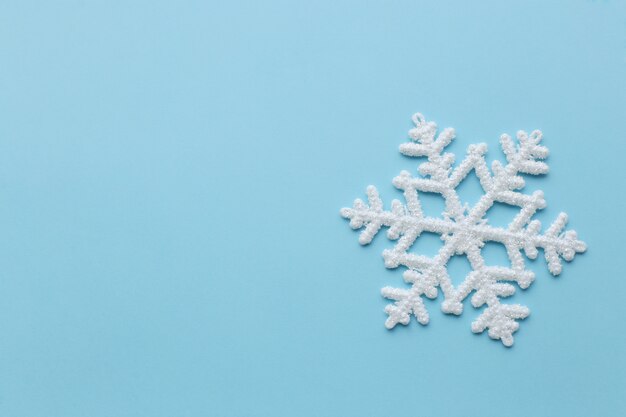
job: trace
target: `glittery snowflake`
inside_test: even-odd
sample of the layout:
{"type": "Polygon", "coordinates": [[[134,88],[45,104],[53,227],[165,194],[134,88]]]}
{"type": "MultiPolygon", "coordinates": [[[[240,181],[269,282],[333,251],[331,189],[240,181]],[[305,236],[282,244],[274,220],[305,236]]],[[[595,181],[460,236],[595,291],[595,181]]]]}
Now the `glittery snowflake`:
{"type": "Polygon", "coordinates": [[[397,242],[394,248],[382,252],[386,268],[406,267],[403,276],[410,287],[400,288],[386,287],[381,290],[383,297],[394,301],[384,309],[388,316],[385,325],[390,329],[399,323],[407,326],[413,314],[421,325],[429,323],[429,315],[422,297],[436,298],[440,288],[445,298],[441,307],[444,313],[460,315],[463,309],[463,301],[473,292],[470,303],[476,308],[487,306],[472,324],[472,332],[479,333],[487,329],[491,338],[500,340],[506,347],[514,344],[513,334],[519,327],[518,320],[526,318],[530,312],[526,306],[502,303],[502,299],[515,293],[514,282],[522,289],[528,288],[535,278],[534,272],[526,270],[522,250],[529,259],[537,258],[539,248],[543,249],[549,270],[554,276],[562,272],[561,258],[570,262],[576,254],[586,250],[586,244],[578,239],[575,231],[564,231],[568,216],[562,212],[542,234],[540,221],[530,219],[539,210],[546,206],[543,191],[537,191],[529,195],[519,191],[526,185],[520,174],[540,175],[548,173],[548,165],[543,161],[548,155],[548,149],[541,145],[542,133],[536,130],[529,134],[523,131],[517,132],[517,143],[507,134],[502,135],[500,141],[506,160],[506,164],[494,160],[490,171],[484,157],[487,150],[486,144],[469,145],[465,159],[453,169],[455,155],[443,151],[455,137],[454,129],[447,128],[438,134],[436,123],[426,121],[420,113],[413,116],[415,127],[409,131],[410,141],[400,145],[400,152],[408,157],[427,157],[418,167],[419,177],[403,171],[393,179],[393,185],[404,192],[405,204],[396,199],[392,201],[390,210],[385,210],[376,188],[372,185],[367,188],[368,204],[357,198],[352,208],[343,208],[340,212],[344,218],[350,219],[350,226],[354,229],[364,228],[359,237],[360,244],[367,246],[383,227],[388,227],[387,237],[397,242]],[[485,193],[473,207],[461,204],[456,188],[473,169],[485,193]],[[495,202],[518,207],[519,211],[507,228],[493,227],[484,216],[495,202]],[[435,257],[426,257],[408,251],[424,231],[440,235],[444,243],[435,257]],[[505,246],[511,266],[487,266],[481,252],[485,242],[496,242],[505,246]],[[472,269],[459,286],[453,286],[447,270],[447,264],[453,255],[466,255],[472,269]],[[420,203],[419,192],[437,193],[445,200],[445,210],[440,218],[426,217],[420,203]]]}

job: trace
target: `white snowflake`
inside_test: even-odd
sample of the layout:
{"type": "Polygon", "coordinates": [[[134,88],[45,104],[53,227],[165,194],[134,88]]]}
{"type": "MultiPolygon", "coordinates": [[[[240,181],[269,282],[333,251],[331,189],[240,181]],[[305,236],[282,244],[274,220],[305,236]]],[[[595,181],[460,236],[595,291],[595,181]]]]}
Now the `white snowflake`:
{"type": "Polygon", "coordinates": [[[559,275],[562,269],[561,258],[571,262],[575,255],[586,250],[586,244],[578,239],[575,231],[562,231],[567,221],[567,214],[560,213],[552,225],[542,234],[540,221],[531,219],[536,211],[546,206],[542,190],[529,195],[518,192],[526,184],[520,173],[536,175],[548,173],[548,165],[543,161],[548,155],[548,149],[540,144],[542,133],[536,129],[529,135],[522,130],[517,133],[518,145],[506,133],[499,139],[508,164],[494,161],[490,171],[485,160],[486,144],[470,145],[464,160],[453,170],[454,154],[442,152],[455,137],[454,129],[447,128],[437,135],[437,125],[433,122],[427,122],[420,113],[413,116],[416,127],[409,131],[411,141],[400,145],[400,152],[408,157],[428,157],[418,168],[420,176],[414,177],[405,170],[393,179],[393,185],[404,192],[405,204],[393,199],[390,210],[385,211],[375,186],[367,187],[368,205],[360,199],[355,200],[353,208],[343,208],[340,212],[343,217],[348,218],[353,229],[366,228],[360,233],[359,242],[363,245],[369,244],[382,227],[388,227],[387,237],[398,242],[394,248],[382,252],[386,268],[396,268],[401,265],[407,268],[403,275],[410,288],[384,287],[381,292],[384,297],[395,301],[384,309],[388,316],[385,324],[390,330],[398,323],[408,325],[412,313],[423,326],[430,321],[422,297],[437,298],[439,286],[445,297],[441,307],[444,313],[462,314],[464,299],[474,290],[471,302],[474,307],[488,306],[472,324],[472,332],[479,333],[487,329],[490,337],[501,340],[504,345],[511,346],[514,341],[512,334],[520,327],[517,320],[526,318],[530,312],[527,307],[517,304],[503,304],[499,298],[511,296],[516,288],[508,282],[515,282],[522,289],[528,288],[535,278],[534,272],[526,270],[522,249],[528,258],[535,259],[539,248],[543,249],[550,273],[559,275]],[[456,189],[471,170],[475,172],[485,193],[473,208],[462,205],[456,189]],[[519,207],[520,211],[506,229],[490,226],[484,216],[495,202],[519,207]],[[438,254],[431,258],[409,252],[410,248],[423,231],[439,234],[444,243],[438,254]],[[510,267],[486,266],[480,249],[489,241],[504,244],[511,263],[510,267]],[[453,286],[445,265],[453,255],[466,255],[473,269],[458,287],[453,286]],[[440,194],[446,202],[442,218],[429,217],[424,214],[417,191],[440,194]]]}

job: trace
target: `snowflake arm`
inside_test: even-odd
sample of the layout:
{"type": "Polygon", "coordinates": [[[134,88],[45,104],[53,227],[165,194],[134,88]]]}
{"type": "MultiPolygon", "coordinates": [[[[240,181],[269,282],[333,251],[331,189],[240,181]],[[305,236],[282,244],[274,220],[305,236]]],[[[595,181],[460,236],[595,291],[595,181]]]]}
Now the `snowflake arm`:
{"type": "Polygon", "coordinates": [[[357,198],[352,208],[344,208],[339,213],[350,221],[352,229],[364,229],[358,238],[362,245],[368,245],[383,227],[388,227],[387,238],[398,242],[394,247],[383,252],[386,268],[405,267],[404,278],[411,288],[386,287],[381,290],[383,297],[394,301],[384,309],[388,316],[385,326],[392,329],[397,323],[408,324],[412,314],[423,326],[429,322],[429,316],[421,297],[436,298],[440,287],[444,295],[442,310],[450,314],[462,314],[464,299],[474,292],[471,302],[474,307],[488,306],[472,325],[473,332],[488,330],[489,336],[510,347],[513,343],[513,334],[519,327],[517,320],[523,319],[531,313],[526,306],[502,304],[501,299],[512,295],[515,291],[512,281],[525,290],[534,280],[534,272],[526,270],[522,251],[531,259],[537,258],[538,250],[543,248],[549,271],[555,276],[562,272],[561,258],[570,262],[576,254],[586,250],[586,244],[578,239],[575,231],[563,231],[568,218],[563,212],[542,235],[540,222],[531,218],[535,213],[547,205],[541,190],[529,195],[519,192],[526,184],[520,174],[540,175],[548,172],[548,165],[543,161],[548,155],[548,149],[540,144],[543,135],[537,130],[529,134],[519,130],[516,144],[509,135],[502,135],[500,141],[507,163],[494,162],[490,171],[485,160],[486,144],[469,145],[466,157],[456,168],[452,168],[455,158],[453,154],[443,152],[455,137],[454,129],[447,128],[437,135],[437,125],[433,122],[427,122],[420,113],[412,117],[416,127],[408,131],[411,141],[400,145],[400,152],[407,156],[428,158],[418,168],[419,176],[415,177],[405,170],[393,179],[393,185],[404,193],[405,204],[396,199],[392,201],[390,210],[386,211],[376,188],[372,186],[367,187],[368,204],[357,198]],[[485,193],[474,207],[468,208],[462,205],[455,189],[473,169],[476,173],[485,193]],[[484,217],[495,202],[519,207],[520,211],[506,229],[490,226],[484,217]],[[445,243],[436,256],[430,258],[408,252],[423,231],[439,234],[445,243]],[[453,286],[446,270],[447,261],[454,255],[467,255],[473,270],[457,288],[453,286]],[[501,243],[506,249],[511,263],[510,267],[486,266],[480,250],[488,241],[501,243]],[[446,208],[441,218],[425,216],[419,200],[419,192],[437,193],[445,200],[446,208]]]}

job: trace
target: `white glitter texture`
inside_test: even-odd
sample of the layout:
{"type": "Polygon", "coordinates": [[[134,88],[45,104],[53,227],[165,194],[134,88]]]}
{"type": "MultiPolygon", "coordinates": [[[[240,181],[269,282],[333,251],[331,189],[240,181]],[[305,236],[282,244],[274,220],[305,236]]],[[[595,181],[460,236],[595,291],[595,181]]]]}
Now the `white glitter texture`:
{"type": "Polygon", "coordinates": [[[513,334],[519,327],[517,320],[526,318],[531,310],[519,304],[502,304],[501,298],[510,296],[515,292],[514,281],[522,289],[528,288],[535,278],[534,272],[526,270],[522,250],[529,259],[536,259],[539,247],[543,249],[549,270],[554,276],[562,272],[561,258],[570,261],[579,253],[586,251],[586,244],[578,239],[575,231],[563,231],[568,219],[566,213],[560,213],[548,229],[540,233],[541,225],[538,220],[530,220],[536,211],[546,206],[543,191],[537,191],[530,195],[519,192],[526,184],[520,173],[533,175],[546,174],[549,166],[543,161],[548,155],[548,149],[540,144],[542,133],[536,129],[530,135],[523,131],[517,133],[518,144],[507,134],[501,136],[500,141],[507,163],[493,162],[490,173],[484,155],[488,149],[485,143],[469,145],[465,159],[453,170],[454,154],[442,152],[455,137],[454,129],[446,128],[437,135],[437,125],[433,122],[427,122],[419,112],[412,117],[416,127],[408,131],[411,141],[400,145],[400,152],[408,157],[428,157],[418,168],[420,176],[415,177],[405,170],[393,179],[393,185],[404,192],[405,205],[398,200],[392,201],[390,210],[385,211],[375,186],[367,187],[368,205],[360,199],[355,200],[353,208],[342,208],[339,214],[350,220],[350,226],[354,229],[364,228],[359,237],[360,245],[368,245],[383,226],[388,228],[387,237],[398,242],[394,248],[382,252],[386,268],[406,267],[403,277],[412,287],[402,288],[384,287],[381,292],[384,297],[394,301],[385,308],[388,317],[384,325],[391,330],[398,323],[408,325],[412,313],[423,326],[430,321],[421,295],[436,299],[439,287],[444,295],[442,312],[460,315],[463,309],[463,300],[474,290],[471,302],[474,307],[488,306],[472,324],[472,332],[479,333],[487,329],[491,338],[500,340],[506,347],[514,344],[513,334]],[[456,189],[471,170],[475,172],[485,193],[473,208],[462,205],[456,189]],[[519,207],[520,211],[506,229],[489,225],[484,216],[495,202],[519,207]],[[432,258],[408,252],[410,248],[423,231],[439,234],[444,244],[437,254],[432,258]],[[505,246],[511,266],[486,266],[480,251],[485,242],[498,242],[505,246]],[[453,286],[445,265],[453,255],[467,255],[472,270],[458,287],[453,286]],[[439,193],[446,202],[442,218],[427,217],[423,212],[417,192],[439,193]]]}

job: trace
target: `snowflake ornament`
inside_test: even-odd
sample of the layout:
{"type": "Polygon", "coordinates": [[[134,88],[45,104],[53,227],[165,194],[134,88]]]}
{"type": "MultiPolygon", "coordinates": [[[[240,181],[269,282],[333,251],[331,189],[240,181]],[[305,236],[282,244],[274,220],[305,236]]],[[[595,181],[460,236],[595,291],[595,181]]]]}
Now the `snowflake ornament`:
{"type": "Polygon", "coordinates": [[[428,158],[418,168],[420,176],[415,177],[405,170],[393,179],[393,185],[404,192],[405,205],[398,200],[392,201],[390,210],[385,210],[376,188],[372,186],[367,187],[368,205],[360,199],[355,200],[353,208],[342,208],[340,214],[349,220],[353,229],[364,229],[358,238],[361,245],[369,244],[382,227],[388,227],[387,237],[398,242],[394,248],[382,252],[386,268],[406,267],[403,277],[411,288],[384,287],[381,292],[384,297],[393,301],[384,309],[388,316],[385,325],[389,330],[399,323],[407,325],[412,314],[422,326],[430,321],[422,297],[436,298],[440,288],[445,298],[441,307],[445,313],[458,315],[462,314],[464,300],[475,290],[470,302],[476,308],[487,305],[482,313],[472,324],[472,332],[480,333],[487,329],[491,338],[500,340],[506,347],[514,344],[513,334],[519,327],[517,320],[526,318],[530,312],[528,307],[517,304],[504,304],[500,300],[515,293],[514,281],[522,289],[528,288],[535,278],[534,272],[526,270],[522,250],[529,259],[537,258],[539,248],[543,249],[549,271],[556,276],[562,272],[561,258],[571,261],[576,254],[586,251],[586,244],[578,239],[575,231],[563,231],[567,221],[567,215],[561,212],[550,227],[542,233],[540,221],[530,219],[539,210],[546,206],[543,191],[537,191],[530,195],[519,192],[526,185],[520,174],[540,175],[548,173],[548,165],[543,161],[548,155],[548,149],[540,144],[543,135],[538,129],[529,134],[523,131],[517,133],[518,144],[507,134],[501,136],[500,141],[507,163],[494,161],[490,172],[484,156],[488,147],[483,143],[468,146],[466,158],[455,168],[451,167],[456,156],[443,152],[455,137],[455,129],[447,128],[437,135],[437,125],[433,122],[427,122],[419,112],[412,117],[416,127],[408,131],[411,141],[401,144],[399,150],[406,156],[428,158]],[[484,193],[476,205],[471,208],[461,203],[456,188],[473,169],[476,173],[484,193]],[[495,202],[519,207],[520,211],[506,229],[489,225],[484,216],[495,202]],[[432,258],[408,252],[422,232],[438,233],[445,242],[437,254],[432,258]],[[480,251],[485,242],[497,242],[505,246],[511,266],[487,266],[480,251]],[[447,271],[447,263],[453,255],[466,255],[473,269],[457,287],[453,286],[447,271]],[[418,192],[439,193],[445,201],[445,209],[441,218],[427,217],[421,207],[418,192]]]}

